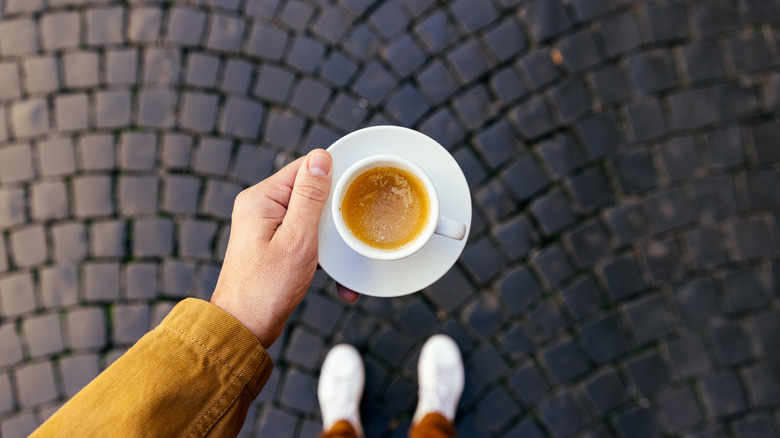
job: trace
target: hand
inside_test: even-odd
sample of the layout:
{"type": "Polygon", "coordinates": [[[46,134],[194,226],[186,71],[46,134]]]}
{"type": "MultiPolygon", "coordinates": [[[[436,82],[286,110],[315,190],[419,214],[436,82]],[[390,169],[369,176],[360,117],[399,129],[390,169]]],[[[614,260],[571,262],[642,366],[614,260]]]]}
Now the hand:
{"type": "MultiPolygon", "coordinates": [[[[231,231],[224,263],[211,302],[233,316],[254,334],[265,348],[269,348],[281,333],[289,316],[302,300],[312,280],[318,261],[318,230],[319,220],[330,191],[332,176],[332,162],[329,152],[318,149],[288,165],[267,179],[241,192],[236,198],[233,209],[231,231]]],[[[350,302],[357,299],[358,294],[339,285],[338,290],[341,297],[350,302]]]]}

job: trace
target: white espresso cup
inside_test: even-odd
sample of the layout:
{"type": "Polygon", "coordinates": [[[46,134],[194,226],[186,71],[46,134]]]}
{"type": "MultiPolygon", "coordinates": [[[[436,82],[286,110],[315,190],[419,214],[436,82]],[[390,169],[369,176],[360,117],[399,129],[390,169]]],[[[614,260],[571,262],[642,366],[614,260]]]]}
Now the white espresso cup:
{"type": "Polygon", "coordinates": [[[345,171],[337,182],[333,191],[332,215],[337,231],[346,244],[358,253],[366,257],[377,260],[398,260],[409,256],[415,253],[425,246],[434,234],[457,240],[461,240],[465,237],[466,229],[465,225],[457,221],[440,215],[440,204],[436,188],[428,175],[417,165],[407,159],[391,155],[375,155],[358,161],[345,171]],[[390,167],[397,168],[410,173],[417,177],[422,184],[428,198],[429,207],[424,226],[417,236],[409,242],[399,247],[391,249],[383,249],[372,246],[359,238],[350,230],[344,218],[342,211],[345,196],[353,183],[359,177],[369,171],[381,167],[390,167]]]}

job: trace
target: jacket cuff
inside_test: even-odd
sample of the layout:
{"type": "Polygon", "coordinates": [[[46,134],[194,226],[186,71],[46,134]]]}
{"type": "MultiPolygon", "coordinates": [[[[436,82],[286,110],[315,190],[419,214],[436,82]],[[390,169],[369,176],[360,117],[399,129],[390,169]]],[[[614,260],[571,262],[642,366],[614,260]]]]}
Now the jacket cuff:
{"type": "Polygon", "coordinates": [[[244,384],[248,392],[255,399],[273,371],[273,362],[256,336],[237,320],[222,309],[208,302],[193,298],[187,298],[176,305],[169,313],[160,325],[180,332],[198,346],[214,356],[227,367],[236,378],[244,384]]]}

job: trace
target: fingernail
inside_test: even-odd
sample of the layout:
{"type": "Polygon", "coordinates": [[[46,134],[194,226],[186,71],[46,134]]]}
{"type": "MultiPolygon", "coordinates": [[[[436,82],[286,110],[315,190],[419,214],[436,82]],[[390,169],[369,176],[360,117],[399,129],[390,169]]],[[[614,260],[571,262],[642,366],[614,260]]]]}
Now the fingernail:
{"type": "Polygon", "coordinates": [[[309,158],[308,168],[310,173],[316,175],[321,176],[325,176],[329,173],[330,169],[331,161],[328,155],[323,153],[313,153],[309,158]]]}

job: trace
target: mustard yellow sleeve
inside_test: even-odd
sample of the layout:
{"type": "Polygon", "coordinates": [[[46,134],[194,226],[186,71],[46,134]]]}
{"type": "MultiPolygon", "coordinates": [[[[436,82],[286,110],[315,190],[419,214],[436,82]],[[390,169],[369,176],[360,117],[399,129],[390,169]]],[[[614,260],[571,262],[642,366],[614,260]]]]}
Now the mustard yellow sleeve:
{"type": "Polygon", "coordinates": [[[77,437],[136,437],[143,436],[166,437],[228,437],[238,435],[249,407],[269,378],[273,367],[272,361],[256,337],[234,318],[210,303],[195,299],[186,299],[177,305],[157,328],[148,333],[120,358],[62,407],[31,436],[36,437],[60,436],[77,437]]]}

